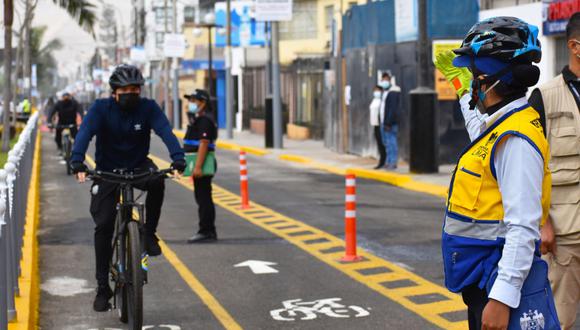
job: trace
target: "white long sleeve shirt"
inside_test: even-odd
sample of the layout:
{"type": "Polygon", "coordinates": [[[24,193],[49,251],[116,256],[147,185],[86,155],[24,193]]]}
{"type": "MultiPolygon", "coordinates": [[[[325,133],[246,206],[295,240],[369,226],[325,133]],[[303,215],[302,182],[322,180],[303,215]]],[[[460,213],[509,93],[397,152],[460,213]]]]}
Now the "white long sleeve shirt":
{"type": "MultiPolygon", "coordinates": [[[[498,265],[498,276],[488,297],[501,302],[512,308],[517,308],[520,302],[522,286],[529,272],[533,258],[536,241],[540,239],[539,227],[542,215],[542,187],[544,175],[544,163],[542,157],[529,142],[518,136],[510,135],[499,142],[494,160],[497,180],[502,197],[504,212],[503,222],[507,227],[507,231],[502,256],[498,265]]],[[[510,110],[524,106],[528,101],[524,98],[517,99],[505,106],[490,116],[486,114],[482,115],[476,110],[469,110],[470,95],[464,95],[460,100],[461,108],[471,141],[473,141],[495,122],[510,110]]]]}
{"type": "Polygon", "coordinates": [[[382,117],[380,114],[381,98],[374,98],[369,106],[370,114],[370,125],[373,126],[380,126],[382,121],[380,117],[382,117]]]}

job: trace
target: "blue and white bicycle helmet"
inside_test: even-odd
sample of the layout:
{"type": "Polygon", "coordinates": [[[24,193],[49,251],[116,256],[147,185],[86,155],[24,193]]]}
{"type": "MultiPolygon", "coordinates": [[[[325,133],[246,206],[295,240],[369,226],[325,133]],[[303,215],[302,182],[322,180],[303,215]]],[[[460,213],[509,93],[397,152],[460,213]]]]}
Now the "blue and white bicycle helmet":
{"type": "Polygon", "coordinates": [[[527,23],[524,21],[515,17],[502,16],[486,19],[474,25],[469,31],[464,39],[460,48],[453,51],[460,57],[464,56],[475,57],[491,57],[504,62],[533,63],[538,63],[541,59],[541,45],[538,39],[538,27],[527,23]]]}

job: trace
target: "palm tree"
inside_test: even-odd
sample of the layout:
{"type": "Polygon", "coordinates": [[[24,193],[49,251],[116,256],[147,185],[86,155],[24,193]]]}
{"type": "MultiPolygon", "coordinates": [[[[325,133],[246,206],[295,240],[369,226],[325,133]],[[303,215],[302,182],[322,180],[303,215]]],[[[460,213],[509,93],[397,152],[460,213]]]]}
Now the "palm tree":
{"type": "Polygon", "coordinates": [[[97,18],[95,11],[96,7],[90,2],[86,0],[53,0],[53,2],[61,7],[67,11],[69,15],[76,19],[79,25],[93,36],[94,36],[94,28],[97,18]]]}
{"type": "Polygon", "coordinates": [[[30,47],[31,49],[31,57],[34,58],[37,66],[38,78],[38,88],[42,94],[52,94],[56,92],[56,87],[52,83],[52,79],[51,68],[56,67],[56,61],[53,55],[53,52],[61,49],[63,45],[60,39],[53,39],[41,47],[45,32],[47,28],[45,25],[41,27],[36,27],[31,29],[30,47]]]}

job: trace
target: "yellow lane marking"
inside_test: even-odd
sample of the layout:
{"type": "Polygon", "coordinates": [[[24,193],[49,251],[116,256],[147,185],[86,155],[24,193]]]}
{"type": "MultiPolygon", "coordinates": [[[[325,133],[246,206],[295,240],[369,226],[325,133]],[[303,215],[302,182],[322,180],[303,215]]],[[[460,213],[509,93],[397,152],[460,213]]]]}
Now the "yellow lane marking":
{"type": "MultiPolygon", "coordinates": [[[[466,315],[466,308],[460,296],[403,268],[365,251],[360,251],[363,261],[355,263],[340,263],[339,258],[344,254],[344,241],[319,229],[287,216],[254,202],[251,203],[251,208],[247,210],[242,210],[239,196],[217,185],[213,185],[214,203],[245,220],[282,238],[327,264],[341,271],[350,277],[396,302],[430,322],[444,329],[464,329],[468,326],[466,321],[454,321],[445,313],[462,313],[466,315]],[[365,271],[371,269],[384,269],[382,273],[365,275],[365,271]],[[430,300],[426,303],[421,303],[421,299],[433,297],[439,297],[438,303],[430,300]],[[308,243],[315,239],[320,243],[308,243]],[[293,228],[281,229],[289,226],[293,228]]],[[[188,189],[193,190],[189,177],[174,180],[188,189]]],[[[157,157],[150,155],[151,159],[160,167],[167,167],[169,163],[157,157]]]]}
{"type": "MultiPolygon", "coordinates": [[[[230,142],[220,140],[216,140],[216,144],[218,148],[228,150],[238,151],[242,150],[254,155],[259,156],[265,156],[271,152],[261,148],[253,147],[243,146],[230,142]]],[[[174,130],[174,134],[178,137],[183,139],[185,135],[184,131],[174,130]]]]}
{"type": "Polygon", "coordinates": [[[26,221],[23,242],[21,266],[21,274],[18,280],[19,283],[20,295],[15,298],[15,304],[17,315],[16,319],[9,323],[8,330],[19,330],[36,329],[38,326],[38,308],[40,297],[39,285],[38,254],[37,230],[38,228],[40,210],[39,206],[40,200],[40,164],[41,134],[40,129],[37,129],[36,145],[33,158],[33,164],[30,183],[27,198],[26,221]]]}
{"type": "MultiPolygon", "coordinates": [[[[224,327],[225,329],[232,330],[240,330],[242,328],[225,309],[219,302],[204,286],[179,258],[175,252],[159,237],[159,243],[163,251],[163,255],[167,260],[175,269],[181,277],[195,294],[200,298],[224,327]]],[[[95,167],[95,161],[90,157],[86,155],[86,161],[91,167],[95,167]]],[[[139,214],[133,213],[137,216],[139,214]]]]}

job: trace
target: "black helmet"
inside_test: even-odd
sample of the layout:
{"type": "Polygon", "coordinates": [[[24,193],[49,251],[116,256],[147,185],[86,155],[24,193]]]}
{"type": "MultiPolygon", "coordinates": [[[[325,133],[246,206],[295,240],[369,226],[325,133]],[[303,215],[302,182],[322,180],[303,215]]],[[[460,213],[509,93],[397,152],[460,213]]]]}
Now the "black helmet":
{"type": "Polygon", "coordinates": [[[207,102],[209,102],[210,98],[209,94],[207,91],[200,89],[195,89],[195,91],[193,93],[189,94],[185,94],[184,97],[189,100],[191,99],[195,99],[207,102]]]}
{"type": "Polygon", "coordinates": [[[119,88],[133,85],[140,86],[144,85],[145,81],[142,75],[140,70],[135,66],[126,64],[122,64],[117,66],[112,74],[109,79],[109,84],[113,91],[119,88]]]}
{"type": "Polygon", "coordinates": [[[531,63],[533,62],[538,63],[541,59],[541,46],[538,37],[538,28],[520,19],[513,17],[501,16],[487,19],[477,23],[469,30],[462,43],[461,48],[454,50],[457,55],[466,55],[470,57],[491,57],[506,62],[531,63]]]}

